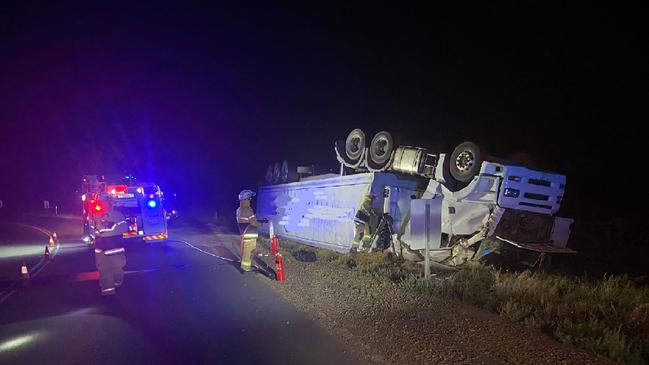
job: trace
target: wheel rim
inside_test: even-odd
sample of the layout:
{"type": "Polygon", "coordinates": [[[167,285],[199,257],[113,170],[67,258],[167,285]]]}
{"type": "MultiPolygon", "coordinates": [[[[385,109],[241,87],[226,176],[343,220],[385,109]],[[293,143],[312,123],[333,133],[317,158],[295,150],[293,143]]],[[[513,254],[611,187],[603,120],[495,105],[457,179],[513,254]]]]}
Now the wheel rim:
{"type": "Polygon", "coordinates": [[[279,182],[280,176],[280,168],[279,163],[275,163],[273,173],[273,180],[275,183],[279,182]]]}
{"type": "Polygon", "coordinates": [[[352,138],[349,144],[349,150],[354,154],[356,154],[359,150],[360,152],[360,143],[361,139],[359,138],[352,138]]]}
{"type": "Polygon", "coordinates": [[[269,164],[265,177],[267,183],[272,183],[273,179],[273,168],[272,163],[270,166],[269,164]]]}
{"type": "Polygon", "coordinates": [[[286,182],[288,177],[288,165],[287,161],[284,161],[282,164],[280,172],[280,179],[282,182],[286,182]]]}
{"type": "Polygon", "coordinates": [[[458,155],[455,161],[455,165],[458,171],[465,173],[471,170],[475,163],[475,157],[471,151],[465,150],[458,155]]]}
{"type": "Polygon", "coordinates": [[[382,164],[386,163],[389,159],[393,148],[393,143],[390,135],[386,132],[379,132],[374,138],[371,144],[371,152],[370,154],[372,161],[378,164],[382,164]]]}
{"type": "Polygon", "coordinates": [[[387,140],[383,139],[380,139],[376,144],[374,150],[374,154],[379,157],[381,158],[385,155],[386,151],[386,147],[388,144],[387,140]]]}
{"type": "Polygon", "coordinates": [[[352,160],[356,160],[360,158],[363,152],[365,141],[365,136],[361,129],[355,129],[347,136],[345,144],[345,152],[348,158],[352,160]]]}

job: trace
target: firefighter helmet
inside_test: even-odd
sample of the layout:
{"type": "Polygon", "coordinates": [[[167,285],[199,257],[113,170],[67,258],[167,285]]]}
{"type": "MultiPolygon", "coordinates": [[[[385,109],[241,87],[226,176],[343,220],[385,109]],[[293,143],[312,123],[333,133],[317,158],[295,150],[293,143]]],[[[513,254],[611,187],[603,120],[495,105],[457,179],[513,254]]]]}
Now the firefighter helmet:
{"type": "Polygon", "coordinates": [[[244,190],[243,190],[239,193],[238,198],[239,201],[250,199],[256,195],[256,193],[255,192],[251,190],[246,189],[244,190]]]}

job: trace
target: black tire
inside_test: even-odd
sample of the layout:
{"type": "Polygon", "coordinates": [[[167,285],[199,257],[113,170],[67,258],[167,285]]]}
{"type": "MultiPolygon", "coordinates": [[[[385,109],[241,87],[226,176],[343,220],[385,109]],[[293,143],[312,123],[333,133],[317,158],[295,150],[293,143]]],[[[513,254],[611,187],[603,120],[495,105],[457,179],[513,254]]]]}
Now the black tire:
{"type": "Polygon", "coordinates": [[[372,140],[369,149],[369,154],[368,156],[375,165],[381,166],[385,166],[389,162],[393,152],[394,148],[394,141],[390,133],[386,131],[381,131],[376,134],[372,140]]]}
{"type": "Polygon", "coordinates": [[[280,179],[281,183],[290,183],[299,181],[300,177],[297,171],[297,169],[293,164],[288,162],[289,161],[284,160],[281,166],[280,173],[281,174],[280,179]]]}
{"type": "Polygon", "coordinates": [[[362,156],[364,151],[366,140],[364,132],[360,129],[353,129],[348,135],[345,141],[345,154],[348,160],[352,162],[358,161],[362,156]]]}
{"type": "Polygon", "coordinates": [[[271,162],[268,167],[266,173],[264,177],[267,184],[272,184],[273,182],[273,165],[271,162]]]}
{"type": "Polygon", "coordinates": [[[463,142],[455,148],[449,159],[449,168],[451,176],[457,181],[461,183],[466,183],[471,181],[479,172],[483,161],[486,155],[481,147],[472,142],[463,142]]]}
{"type": "Polygon", "coordinates": [[[288,179],[289,173],[289,169],[288,162],[285,160],[284,160],[281,165],[280,170],[280,179],[279,179],[281,183],[286,183],[288,179]]]}
{"type": "Polygon", "coordinates": [[[278,183],[280,182],[280,178],[281,172],[280,165],[277,161],[274,165],[273,172],[273,183],[277,184],[278,183]]]}

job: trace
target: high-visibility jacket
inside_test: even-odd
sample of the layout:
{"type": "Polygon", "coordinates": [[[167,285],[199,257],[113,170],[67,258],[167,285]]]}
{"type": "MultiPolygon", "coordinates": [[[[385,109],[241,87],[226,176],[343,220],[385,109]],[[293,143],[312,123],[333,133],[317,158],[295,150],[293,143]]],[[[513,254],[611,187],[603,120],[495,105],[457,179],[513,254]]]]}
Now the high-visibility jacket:
{"type": "Polygon", "coordinates": [[[251,220],[255,217],[255,214],[251,207],[239,207],[236,211],[236,217],[240,234],[242,235],[250,228],[250,224],[251,220]]]}
{"type": "Polygon", "coordinates": [[[108,254],[111,252],[120,249],[123,253],[123,241],[122,234],[128,231],[128,225],[124,215],[118,210],[113,208],[105,214],[94,214],[92,221],[92,229],[96,237],[95,244],[95,250],[104,251],[108,254]]]}
{"type": "Polygon", "coordinates": [[[373,209],[371,200],[367,199],[364,199],[359,208],[356,212],[354,219],[355,222],[361,224],[370,224],[372,218],[376,217],[376,214],[373,209]]]}

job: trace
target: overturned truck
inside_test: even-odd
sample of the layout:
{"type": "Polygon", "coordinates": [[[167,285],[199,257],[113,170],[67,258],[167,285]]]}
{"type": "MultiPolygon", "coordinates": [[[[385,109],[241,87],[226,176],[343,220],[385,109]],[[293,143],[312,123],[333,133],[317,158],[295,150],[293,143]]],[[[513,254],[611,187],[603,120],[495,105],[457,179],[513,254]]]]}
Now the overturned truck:
{"type": "Polygon", "coordinates": [[[540,264],[548,253],[574,253],[567,246],[572,219],[556,217],[565,189],[566,179],[564,175],[541,171],[487,156],[479,145],[471,142],[461,143],[449,156],[443,153],[435,154],[421,147],[396,146],[390,132],[378,132],[366,148],[365,133],[355,128],[344,140],[335,142],[335,151],[341,166],[340,174],[309,176],[305,167],[299,168],[299,174],[289,171],[287,164],[271,166],[266,175],[266,185],[259,188],[258,214],[274,222],[276,236],[309,245],[345,252],[352,250],[352,242],[360,235],[366,235],[365,245],[359,245],[358,250],[389,250],[410,260],[423,260],[426,250],[433,261],[453,266],[476,260],[491,258],[525,259],[534,264],[540,264]],[[371,214],[362,206],[369,201],[371,214]]]}

